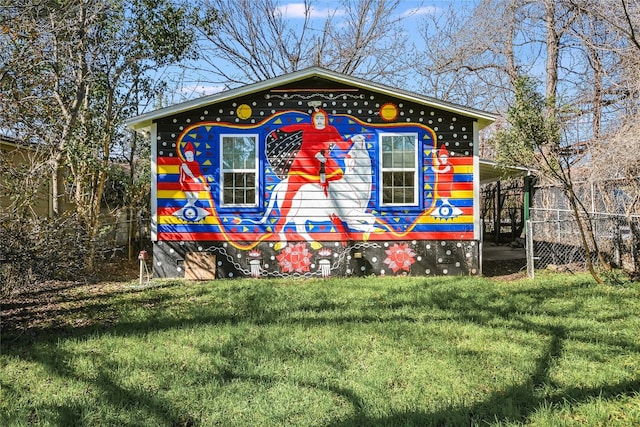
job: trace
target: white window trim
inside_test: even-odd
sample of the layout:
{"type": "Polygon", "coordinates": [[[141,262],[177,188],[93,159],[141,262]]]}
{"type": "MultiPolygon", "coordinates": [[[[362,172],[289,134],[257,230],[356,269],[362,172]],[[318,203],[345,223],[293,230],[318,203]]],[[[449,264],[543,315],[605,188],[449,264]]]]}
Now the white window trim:
{"type": "Polygon", "coordinates": [[[417,132],[384,132],[379,134],[379,183],[378,187],[379,191],[379,205],[382,207],[415,207],[420,206],[421,202],[419,198],[420,192],[420,182],[418,173],[420,169],[419,158],[419,140],[417,132]],[[414,159],[414,168],[383,168],[383,138],[389,136],[409,136],[413,137],[415,142],[414,159]],[[409,204],[405,203],[384,203],[383,198],[384,197],[383,176],[384,172],[393,172],[391,171],[405,172],[409,171],[413,172],[414,178],[414,203],[409,204]]]}
{"type": "Polygon", "coordinates": [[[157,148],[158,142],[158,127],[157,123],[152,123],[150,129],[150,136],[151,158],[150,168],[151,174],[151,220],[150,224],[151,242],[158,242],[158,193],[157,186],[158,172],[157,167],[158,152],[157,148]]]}
{"type": "Polygon", "coordinates": [[[259,181],[260,177],[258,165],[259,165],[258,152],[259,134],[220,134],[219,138],[220,176],[220,202],[222,207],[257,207],[259,203],[259,181]],[[254,203],[246,203],[242,204],[230,203],[231,204],[224,203],[224,176],[225,172],[248,173],[253,173],[255,176],[255,182],[256,186],[255,191],[255,198],[254,203]],[[254,142],[254,169],[225,169],[223,160],[224,152],[224,145],[223,143],[225,138],[239,138],[253,138],[254,142]]]}

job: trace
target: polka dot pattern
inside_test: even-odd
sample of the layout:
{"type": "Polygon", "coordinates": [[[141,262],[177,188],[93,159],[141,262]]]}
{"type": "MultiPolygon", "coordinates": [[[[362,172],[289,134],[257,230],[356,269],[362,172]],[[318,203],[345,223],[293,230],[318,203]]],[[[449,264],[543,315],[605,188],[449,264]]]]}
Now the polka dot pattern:
{"type": "MultiPolygon", "coordinates": [[[[474,275],[479,273],[478,244],[474,241],[418,241],[400,242],[380,242],[356,243],[351,246],[344,246],[339,242],[325,242],[324,247],[330,251],[322,254],[318,251],[312,254],[309,272],[301,273],[283,272],[277,258],[278,251],[274,250],[274,242],[262,242],[253,251],[260,254],[261,266],[261,277],[320,277],[321,262],[329,262],[332,276],[406,275],[419,276],[442,275],[474,275]],[[401,268],[388,261],[393,252],[399,248],[415,255],[407,268],[401,268]]],[[[187,252],[207,252],[216,254],[216,267],[219,277],[233,278],[238,277],[250,277],[250,264],[251,256],[248,251],[239,250],[229,245],[212,242],[165,242],[159,241],[154,244],[154,274],[158,277],[182,277],[184,273],[183,261],[187,252]]]]}
{"type": "Polygon", "coordinates": [[[394,122],[399,123],[415,123],[428,126],[436,132],[439,145],[443,145],[455,156],[472,156],[474,150],[472,129],[473,121],[469,118],[439,109],[407,101],[403,101],[373,92],[364,91],[342,93],[338,90],[331,94],[321,90],[316,94],[309,94],[307,90],[301,93],[292,88],[290,92],[271,93],[267,91],[248,97],[200,108],[158,120],[157,151],[159,157],[172,157],[176,155],[176,140],[185,129],[203,122],[226,123],[239,126],[256,126],[274,114],[288,110],[295,110],[310,113],[314,110],[308,106],[309,99],[321,100],[321,107],[333,115],[345,114],[353,116],[366,123],[377,124],[394,122]]]}

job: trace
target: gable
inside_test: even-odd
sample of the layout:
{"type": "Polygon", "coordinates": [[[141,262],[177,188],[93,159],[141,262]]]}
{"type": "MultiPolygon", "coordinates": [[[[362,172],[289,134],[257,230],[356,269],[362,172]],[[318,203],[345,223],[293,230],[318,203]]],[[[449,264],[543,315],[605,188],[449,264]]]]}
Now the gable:
{"type": "Polygon", "coordinates": [[[390,129],[410,126],[414,125],[428,127],[438,134],[439,145],[444,145],[454,155],[473,155],[473,138],[474,124],[478,119],[451,112],[447,110],[366,89],[333,82],[319,77],[312,77],[285,85],[206,105],[153,120],[159,125],[164,138],[166,131],[173,135],[194,127],[196,123],[224,123],[246,129],[259,126],[272,115],[288,111],[297,111],[309,114],[313,113],[313,107],[308,103],[321,102],[321,107],[333,116],[349,116],[357,118],[362,123],[390,129]]]}
{"type": "Polygon", "coordinates": [[[179,104],[146,113],[126,121],[127,126],[138,131],[148,131],[152,122],[158,119],[205,106],[257,93],[263,90],[280,87],[285,89],[296,87],[302,81],[306,81],[306,89],[313,88],[314,82],[325,87],[327,81],[335,87],[346,86],[354,88],[369,89],[381,94],[395,96],[402,100],[415,102],[419,104],[440,109],[477,120],[480,129],[492,123],[498,117],[494,114],[461,105],[450,103],[427,96],[384,85],[331,71],[317,67],[311,67],[305,69],[260,82],[199,98],[179,104]]]}

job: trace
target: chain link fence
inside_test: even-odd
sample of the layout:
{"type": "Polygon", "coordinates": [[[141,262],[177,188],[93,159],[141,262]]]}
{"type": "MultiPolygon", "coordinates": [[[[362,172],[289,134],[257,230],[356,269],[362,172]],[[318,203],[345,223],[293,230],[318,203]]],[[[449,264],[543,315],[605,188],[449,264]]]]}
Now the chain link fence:
{"type": "Polygon", "coordinates": [[[101,228],[96,240],[99,255],[102,260],[111,261],[118,259],[127,258],[129,254],[137,255],[138,250],[149,250],[151,237],[150,218],[141,216],[131,219],[124,216],[120,217],[115,217],[103,220],[101,228]]]}
{"type": "MultiPolygon", "coordinates": [[[[529,276],[533,277],[536,269],[550,269],[566,271],[581,271],[586,270],[587,253],[584,248],[578,226],[570,210],[560,209],[539,209],[531,209],[531,216],[526,228],[527,254],[527,269],[529,276]]],[[[599,252],[603,255],[606,260],[615,266],[630,272],[637,272],[640,265],[640,216],[632,216],[628,218],[623,215],[600,213],[596,213],[589,215],[591,224],[599,252]]],[[[596,251],[590,246],[592,261],[596,262],[596,251]]]]}

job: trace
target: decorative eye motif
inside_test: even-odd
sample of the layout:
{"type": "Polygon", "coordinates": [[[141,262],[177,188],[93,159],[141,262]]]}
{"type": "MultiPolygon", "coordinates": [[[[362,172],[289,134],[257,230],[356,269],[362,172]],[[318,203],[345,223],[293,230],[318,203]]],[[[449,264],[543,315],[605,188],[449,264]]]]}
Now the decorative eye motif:
{"type": "Polygon", "coordinates": [[[462,214],[462,210],[452,205],[447,201],[442,203],[435,209],[431,215],[436,219],[445,220],[451,220],[461,215],[462,214]]]}
{"type": "Polygon", "coordinates": [[[188,206],[180,209],[174,213],[174,217],[175,216],[188,222],[200,222],[209,215],[209,211],[196,206],[188,206]]]}
{"type": "Polygon", "coordinates": [[[190,207],[183,209],[183,210],[182,214],[185,220],[190,221],[196,221],[198,218],[198,212],[196,208],[194,207],[190,207]]]}

